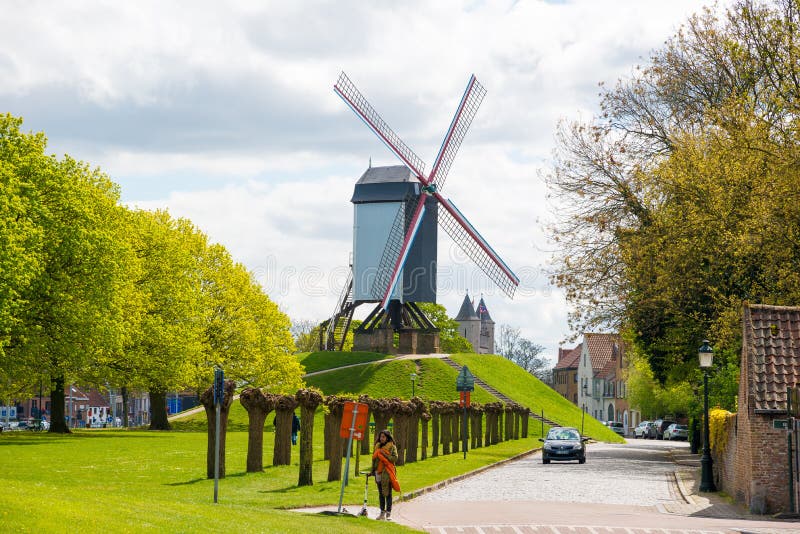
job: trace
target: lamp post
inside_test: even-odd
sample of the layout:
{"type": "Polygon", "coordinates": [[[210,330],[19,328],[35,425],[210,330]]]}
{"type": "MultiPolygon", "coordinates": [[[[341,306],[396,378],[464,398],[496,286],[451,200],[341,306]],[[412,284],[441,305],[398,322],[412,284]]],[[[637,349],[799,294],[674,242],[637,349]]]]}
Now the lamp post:
{"type": "Polygon", "coordinates": [[[415,382],[417,378],[417,374],[415,373],[411,373],[410,376],[412,388],[412,399],[415,395],[415,382]]]}
{"type": "Polygon", "coordinates": [[[584,424],[585,414],[587,409],[586,398],[588,395],[588,386],[585,382],[583,385],[583,392],[584,394],[582,414],[581,425],[581,433],[583,436],[584,432],[584,424]]]}
{"type": "Polygon", "coordinates": [[[699,365],[703,369],[704,377],[704,436],[703,451],[701,459],[701,480],[699,490],[702,492],[712,492],[716,491],[713,478],[713,461],[710,452],[710,438],[709,419],[708,396],[708,373],[713,361],[713,350],[709,344],[708,340],[704,340],[702,346],[698,349],[699,361],[699,365]]]}

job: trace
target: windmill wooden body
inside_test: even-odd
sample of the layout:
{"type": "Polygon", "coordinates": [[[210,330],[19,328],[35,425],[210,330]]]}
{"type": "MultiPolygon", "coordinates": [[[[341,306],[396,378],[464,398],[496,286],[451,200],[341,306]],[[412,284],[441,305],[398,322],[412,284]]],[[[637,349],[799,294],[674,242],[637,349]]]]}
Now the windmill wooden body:
{"type": "Polygon", "coordinates": [[[354,242],[352,270],[333,316],[320,327],[321,348],[340,350],[355,309],[361,303],[376,303],[375,307],[354,334],[354,349],[387,352],[438,352],[438,331],[415,303],[436,301],[436,260],[437,226],[441,226],[456,244],[511,298],[520,280],[449,199],[442,196],[441,192],[453,161],[486,92],[475,77],[471,77],[430,172],[425,173],[425,164],[397,135],[377,113],[343,72],[333,89],[401,161],[401,166],[369,168],[357,182],[352,199],[354,206],[354,242]],[[399,333],[399,347],[393,346],[395,332],[399,333]]]}

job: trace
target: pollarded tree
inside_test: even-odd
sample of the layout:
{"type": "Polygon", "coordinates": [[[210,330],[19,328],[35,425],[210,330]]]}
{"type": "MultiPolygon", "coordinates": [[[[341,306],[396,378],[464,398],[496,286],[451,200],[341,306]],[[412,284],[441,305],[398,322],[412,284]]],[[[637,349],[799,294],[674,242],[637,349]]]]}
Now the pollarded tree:
{"type": "Polygon", "coordinates": [[[291,438],[293,417],[295,408],[298,406],[298,401],[294,396],[288,395],[281,395],[277,397],[275,405],[276,416],[274,445],[273,456],[273,466],[284,465],[291,465],[291,449],[292,445],[291,438]]]}
{"type": "Polygon", "coordinates": [[[263,471],[263,443],[264,425],[268,415],[275,407],[277,396],[272,394],[265,394],[258,388],[246,387],[240,394],[240,402],[248,413],[248,444],[246,466],[247,472],[258,472],[263,471]]]}
{"type": "Polygon", "coordinates": [[[314,419],[317,408],[322,402],[323,398],[321,393],[318,389],[312,388],[305,388],[300,390],[296,394],[296,398],[301,408],[300,425],[300,435],[299,468],[298,486],[313,485],[313,437],[314,419]]]}

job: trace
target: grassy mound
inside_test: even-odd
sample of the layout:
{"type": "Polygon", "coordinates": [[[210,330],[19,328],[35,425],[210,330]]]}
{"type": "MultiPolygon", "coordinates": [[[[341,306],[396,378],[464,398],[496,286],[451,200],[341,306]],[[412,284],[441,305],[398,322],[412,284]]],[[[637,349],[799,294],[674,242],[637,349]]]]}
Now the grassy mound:
{"type": "Polygon", "coordinates": [[[305,367],[306,373],[310,373],[355,364],[371,362],[393,357],[391,355],[368,352],[349,352],[317,351],[319,352],[303,353],[298,354],[298,361],[305,367]]]}
{"type": "MultiPolygon", "coordinates": [[[[541,415],[543,410],[545,417],[565,426],[572,426],[580,429],[582,413],[580,408],[532,375],[502,356],[469,354],[451,355],[451,359],[462,365],[467,365],[473,374],[516,402],[541,415]]],[[[584,419],[584,434],[605,442],[624,442],[623,438],[618,435],[587,414],[584,419]]]]}
{"type": "MultiPolygon", "coordinates": [[[[326,395],[341,393],[367,394],[374,398],[391,397],[410,398],[412,393],[411,373],[416,373],[415,395],[426,400],[459,400],[455,387],[457,371],[439,359],[433,358],[421,358],[417,360],[400,360],[365,366],[331,371],[327,373],[306,378],[306,384],[320,388],[326,395]]],[[[471,397],[474,402],[484,403],[497,400],[484,390],[476,387],[471,397]]]]}

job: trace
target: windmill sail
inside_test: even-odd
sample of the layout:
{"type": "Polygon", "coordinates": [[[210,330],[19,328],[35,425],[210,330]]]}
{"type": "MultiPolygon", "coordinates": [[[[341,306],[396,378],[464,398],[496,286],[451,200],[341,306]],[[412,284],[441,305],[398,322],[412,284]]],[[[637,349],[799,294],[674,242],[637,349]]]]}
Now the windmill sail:
{"type": "Polygon", "coordinates": [[[473,74],[470,79],[445,137],[436,158],[429,180],[436,185],[436,190],[441,192],[453,161],[460,146],[485,95],[486,91],[473,74]]]}
{"type": "Polygon", "coordinates": [[[423,162],[397,135],[380,116],[345,74],[341,73],[334,90],[386,145],[411,171],[423,185],[416,206],[400,208],[386,242],[377,275],[371,293],[375,296],[380,295],[382,306],[386,309],[416,235],[425,210],[425,199],[432,195],[446,209],[441,211],[439,224],[462,249],[505,293],[512,297],[519,282],[518,278],[454,205],[438,193],[444,184],[455,156],[485,95],[486,91],[473,75],[470,79],[437,156],[430,176],[425,175],[423,162]],[[399,222],[400,213],[406,214],[413,210],[413,216],[407,225],[399,222]],[[404,228],[403,239],[399,240],[400,228],[404,228]]]}

